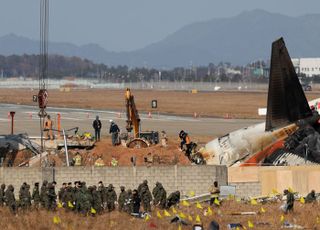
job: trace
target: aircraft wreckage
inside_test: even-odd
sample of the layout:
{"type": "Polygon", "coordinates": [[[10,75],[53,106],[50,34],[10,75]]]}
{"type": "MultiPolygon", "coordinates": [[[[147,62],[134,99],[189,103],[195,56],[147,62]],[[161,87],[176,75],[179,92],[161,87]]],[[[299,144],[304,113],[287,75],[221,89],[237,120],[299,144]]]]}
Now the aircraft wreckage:
{"type": "Polygon", "coordinates": [[[211,165],[244,166],[269,165],[289,165],[316,164],[320,163],[320,126],[319,121],[320,117],[317,111],[319,98],[309,103],[307,100],[282,37],[272,44],[267,110],[266,122],[238,130],[218,138],[206,144],[199,152],[207,164],[211,165]]]}

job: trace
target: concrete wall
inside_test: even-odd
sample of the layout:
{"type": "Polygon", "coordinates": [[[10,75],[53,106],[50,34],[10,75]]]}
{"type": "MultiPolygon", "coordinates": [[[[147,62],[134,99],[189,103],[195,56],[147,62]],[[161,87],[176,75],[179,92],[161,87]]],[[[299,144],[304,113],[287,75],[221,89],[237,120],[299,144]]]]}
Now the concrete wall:
{"type": "Polygon", "coordinates": [[[87,185],[96,185],[100,180],[104,182],[105,186],[112,182],[118,193],[120,185],[124,185],[127,188],[136,188],[145,179],[147,179],[149,184],[149,188],[152,189],[157,181],[161,182],[169,194],[170,193],[179,189],[183,194],[187,194],[189,191],[193,191],[197,194],[207,193],[209,187],[215,179],[222,185],[227,185],[227,168],[224,166],[160,166],[156,167],[152,167],[79,167],[70,167],[42,168],[0,168],[0,184],[4,183],[7,185],[12,184],[15,188],[15,192],[18,192],[20,187],[23,182],[27,182],[32,187],[35,182],[41,182],[45,180],[51,181],[55,180],[59,188],[63,182],[73,182],[77,180],[86,181],[87,185]]]}
{"type": "Polygon", "coordinates": [[[320,191],[320,166],[285,166],[281,167],[234,167],[228,168],[228,181],[230,185],[235,185],[237,194],[236,195],[245,197],[254,196],[267,195],[271,193],[272,189],[276,189],[278,192],[282,192],[285,189],[291,187],[295,191],[299,192],[300,194],[305,195],[314,189],[318,192],[320,191]]]}

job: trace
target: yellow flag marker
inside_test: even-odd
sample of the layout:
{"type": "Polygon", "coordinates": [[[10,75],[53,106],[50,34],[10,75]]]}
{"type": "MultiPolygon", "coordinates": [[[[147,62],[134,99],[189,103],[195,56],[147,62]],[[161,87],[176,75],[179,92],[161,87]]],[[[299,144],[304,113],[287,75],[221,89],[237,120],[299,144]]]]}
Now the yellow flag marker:
{"type": "Polygon", "coordinates": [[[61,222],[61,221],[60,217],[56,216],[54,216],[53,219],[53,223],[56,224],[60,224],[61,222]]]}
{"type": "Polygon", "coordinates": [[[158,210],[157,212],[157,216],[160,220],[162,217],[162,216],[158,210]]]}
{"type": "Polygon", "coordinates": [[[213,213],[210,207],[209,206],[207,212],[208,216],[211,216],[213,213]]]}
{"type": "Polygon", "coordinates": [[[182,212],[180,212],[179,215],[180,218],[185,219],[186,217],[186,215],[182,212]]]}
{"type": "Polygon", "coordinates": [[[254,224],[249,220],[248,221],[248,227],[250,228],[254,228],[254,224]]]}
{"type": "Polygon", "coordinates": [[[192,222],[193,220],[192,216],[190,215],[188,215],[188,220],[192,222]]]}
{"type": "Polygon", "coordinates": [[[58,202],[57,206],[58,208],[62,208],[63,207],[61,203],[62,202],[58,202]]]}
{"type": "Polygon", "coordinates": [[[272,190],[272,194],[275,195],[279,194],[279,193],[275,188],[273,189],[272,190]]]}
{"type": "Polygon", "coordinates": [[[175,215],[177,213],[176,209],[173,207],[172,206],[172,211],[175,215]]]}
{"type": "Polygon", "coordinates": [[[182,202],[183,207],[184,206],[190,206],[190,203],[188,201],[184,200],[182,202]]]}
{"type": "Polygon", "coordinates": [[[166,210],[162,211],[164,212],[164,216],[169,217],[172,215],[166,210]]]}
{"type": "Polygon", "coordinates": [[[281,215],[280,218],[280,222],[283,223],[285,219],[283,215],[281,215]]]}
{"type": "Polygon", "coordinates": [[[178,229],[178,230],[182,230],[181,224],[179,224],[178,229]]]}
{"type": "Polygon", "coordinates": [[[92,214],[96,214],[96,210],[95,209],[91,207],[91,210],[90,210],[92,214]]]}
{"type": "Polygon", "coordinates": [[[240,228],[238,227],[236,227],[236,230],[240,230],[240,228]]]}
{"type": "Polygon", "coordinates": [[[294,193],[294,190],[290,187],[289,186],[288,190],[290,193],[294,193]]]}
{"type": "Polygon", "coordinates": [[[316,223],[319,224],[320,224],[320,219],[317,215],[316,219],[316,223]]]}
{"type": "Polygon", "coordinates": [[[260,211],[262,212],[260,213],[265,213],[266,211],[262,206],[260,211]]]}
{"type": "Polygon", "coordinates": [[[214,204],[217,204],[215,205],[220,206],[220,201],[216,198],[215,197],[214,204]]]}
{"type": "Polygon", "coordinates": [[[252,204],[250,205],[257,205],[258,204],[256,200],[255,199],[251,199],[250,203],[252,204]]]}
{"type": "Polygon", "coordinates": [[[68,207],[70,208],[74,208],[74,206],[69,200],[68,202],[68,207]]]}
{"type": "Polygon", "coordinates": [[[241,199],[240,198],[236,198],[236,202],[239,202],[237,203],[241,202],[241,199]]]}
{"type": "Polygon", "coordinates": [[[196,206],[198,209],[203,209],[203,208],[199,202],[198,203],[197,201],[196,206]]]}
{"type": "Polygon", "coordinates": [[[300,203],[305,204],[305,200],[304,197],[301,197],[300,199],[300,203]]]}
{"type": "Polygon", "coordinates": [[[196,216],[196,221],[197,223],[201,223],[201,220],[199,215],[196,216]]]}
{"type": "Polygon", "coordinates": [[[146,215],[145,217],[145,221],[151,220],[150,219],[149,215],[146,215]]]}
{"type": "Polygon", "coordinates": [[[190,191],[189,194],[190,198],[191,197],[195,196],[195,192],[194,191],[190,191]]]}

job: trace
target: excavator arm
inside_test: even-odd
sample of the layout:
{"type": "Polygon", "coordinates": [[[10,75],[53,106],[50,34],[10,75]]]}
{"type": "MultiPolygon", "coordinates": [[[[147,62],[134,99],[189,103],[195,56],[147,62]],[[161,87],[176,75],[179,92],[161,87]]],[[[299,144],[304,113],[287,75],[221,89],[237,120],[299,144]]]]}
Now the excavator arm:
{"type": "Polygon", "coordinates": [[[128,132],[134,131],[134,138],[139,138],[140,120],[139,116],[138,111],[136,108],[135,102],[134,101],[134,97],[131,93],[130,89],[128,87],[125,94],[126,111],[127,117],[127,123],[126,128],[128,132]]]}

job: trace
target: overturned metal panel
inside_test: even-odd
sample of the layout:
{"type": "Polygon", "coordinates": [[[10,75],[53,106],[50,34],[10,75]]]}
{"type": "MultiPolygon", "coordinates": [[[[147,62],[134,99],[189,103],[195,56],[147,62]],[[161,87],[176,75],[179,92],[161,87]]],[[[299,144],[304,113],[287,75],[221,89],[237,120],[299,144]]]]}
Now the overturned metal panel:
{"type": "Polygon", "coordinates": [[[269,84],[266,123],[265,130],[268,131],[285,126],[298,120],[311,116],[312,114],[297,75],[286,47],[283,38],[281,38],[272,43],[272,47],[269,84]]]}

